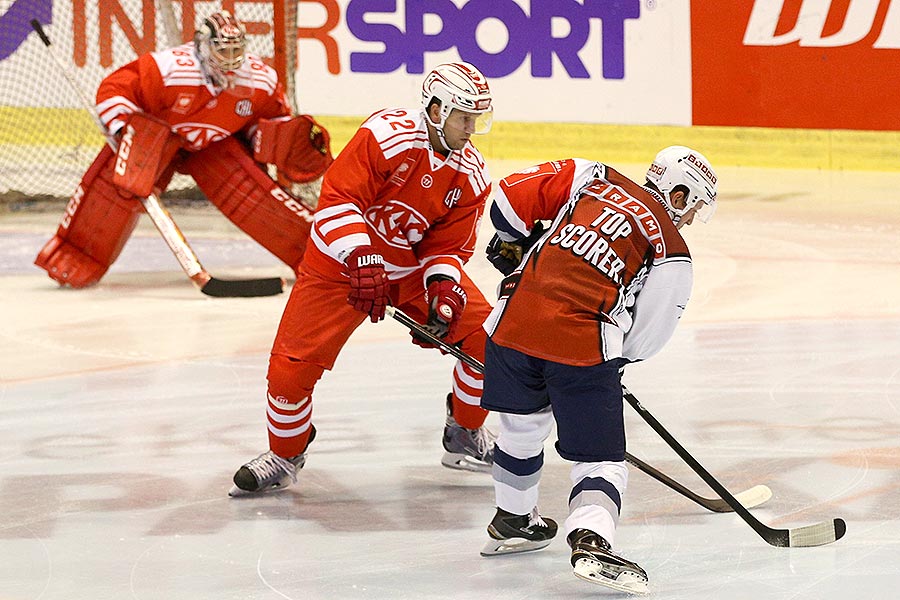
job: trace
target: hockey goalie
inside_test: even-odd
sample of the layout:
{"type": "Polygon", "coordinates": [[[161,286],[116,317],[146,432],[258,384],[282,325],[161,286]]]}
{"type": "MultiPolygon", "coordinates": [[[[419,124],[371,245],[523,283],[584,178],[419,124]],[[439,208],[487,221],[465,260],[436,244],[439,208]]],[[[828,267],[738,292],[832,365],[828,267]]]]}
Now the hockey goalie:
{"type": "Polygon", "coordinates": [[[82,289],[99,281],[119,255],[144,209],[140,198],[164,191],[176,171],[190,175],[212,204],[240,229],[297,272],[308,239],[314,206],[289,192],[296,185],[318,181],[333,159],[328,132],[309,115],[293,116],[277,73],[256,56],[245,52],[245,29],[242,23],[224,9],[206,18],[190,43],[143,55],[107,76],[96,91],[97,111],[117,150],[104,147],[82,178],[54,235],[34,261],[61,285],[82,289]],[[274,165],[275,178],[269,176],[269,165],[274,165]]]}

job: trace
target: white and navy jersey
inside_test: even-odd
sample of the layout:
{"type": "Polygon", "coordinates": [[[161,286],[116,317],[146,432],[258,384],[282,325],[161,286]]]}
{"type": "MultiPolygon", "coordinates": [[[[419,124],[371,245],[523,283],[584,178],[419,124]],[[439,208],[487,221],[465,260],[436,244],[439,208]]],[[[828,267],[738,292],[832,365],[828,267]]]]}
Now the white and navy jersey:
{"type": "Polygon", "coordinates": [[[234,72],[234,87],[226,90],[216,89],[204,71],[192,43],[143,55],[107,76],[100,84],[97,94],[97,109],[102,121],[109,131],[116,132],[124,125],[127,115],[136,112],[145,112],[168,122],[174,132],[183,138],[185,149],[196,151],[242,130],[248,130],[261,119],[289,116],[291,112],[276,72],[257,57],[247,54],[241,67],[234,72]]]}
{"type": "Polygon", "coordinates": [[[343,260],[354,247],[371,244],[383,255],[387,276],[394,281],[421,269],[423,279],[439,273],[460,282],[463,266],[473,254],[479,225],[491,187],[490,178],[483,157],[471,143],[445,157],[434,151],[429,141],[424,109],[386,109],[375,113],[365,121],[325,174],[309,246],[304,259],[308,267],[324,274],[338,273],[345,268],[343,260]]]}
{"type": "Polygon", "coordinates": [[[571,365],[592,365],[620,357],[637,362],[658,353],[671,336],[688,301],[692,284],[692,262],[687,246],[656,195],[603,164],[579,159],[548,162],[501,179],[490,214],[495,227],[507,241],[527,236],[535,220],[552,220],[551,226],[528,253],[519,269],[504,281],[500,299],[484,326],[495,343],[544,359],[571,365]]]}

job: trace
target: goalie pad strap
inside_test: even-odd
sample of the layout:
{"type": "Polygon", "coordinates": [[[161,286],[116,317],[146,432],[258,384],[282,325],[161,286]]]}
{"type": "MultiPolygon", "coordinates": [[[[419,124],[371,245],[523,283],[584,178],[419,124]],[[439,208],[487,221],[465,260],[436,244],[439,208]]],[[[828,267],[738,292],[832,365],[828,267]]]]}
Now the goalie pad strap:
{"type": "Polygon", "coordinates": [[[232,136],[214,143],[202,150],[191,154],[183,164],[180,169],[191,176],[210,201],[235,225],[296,271],[302,258],[311,229],[312,213],[304,204],[286,192],[273,181],[252,158],[249,150],[232,136]]]}
{"type": "Polygon", "coordinates": [[[295,183],[306,183],[314,180],[321,176],[333,161],[330,145],[330,136],[327,130],[310,115],[301,115],[290,118],[274,119],[260,119],[253,138],[254,158],[257,162],[272,164],[278,169],[279,179],[295,183]]]}
{"type": "Polygon", "coordinates": [[[172,132],[169,123],[143,112],[128,115],[118,147],[113,173],[113,183],[124,190],[138,197],[146,197],[152,192],[154,183],[173,158],[180,146],[180,138],[172,132]]]}

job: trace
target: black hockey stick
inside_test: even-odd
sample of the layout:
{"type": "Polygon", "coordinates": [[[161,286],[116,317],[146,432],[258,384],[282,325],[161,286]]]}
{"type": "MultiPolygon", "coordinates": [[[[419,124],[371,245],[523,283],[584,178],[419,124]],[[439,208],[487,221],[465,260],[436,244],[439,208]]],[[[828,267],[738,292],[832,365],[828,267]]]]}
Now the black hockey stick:
{"type": "MultiPolygon", "coordinates": [[[[180,230],[156,194],[151,194],[147,197],[141,199],[144,209],[187,275],[204,294],[215,297],[256,297],[277,295],[284,291],[285,280],[279,277],[244,280],[224,280],[213,277],[202,265],[180,230]]],[[[114,152],[117,147],[117,141],[109,133],[99,117],[93,104],[56,53],[49,38],[38,20],[33,18],[30,23],[42,41],[59,70],[77,94],[114,152]]]]}
{"type": "Polygon", "coordinates": [[[836,518],[830,521],[793,529],[774,529],[760,522],[679,443],[641,404],[639,400],[629,391],[623,387],[624,397],[653,430],[662,437],[671,448],[752,528],[770,545],[781,547],[802,547],[817,546],[831,543],[843,537],[846,532],[846,524],[842,519],[836,518]]]}
{"type": "MultiPolygon", "coordinates": [[[[645,462],[626,452],[625,460],[649,476],[708,510],[715,512],[732,512],[733,508],[724,500],[717,498],[707,498],[700,496],[685,486],[645,462]]],[[[386,310],[390,316],[407,327],[479,372],[484,373],[484,365],[479,361],[456,346],[450,345],[432,334],[420,324],[401,311],[390,306],[386,310]]],[[[771,489],[764,485],[757,485],[736,495],[737,500],[745,507],[751,508],[767,501],[772,495],[771,489]]]]}

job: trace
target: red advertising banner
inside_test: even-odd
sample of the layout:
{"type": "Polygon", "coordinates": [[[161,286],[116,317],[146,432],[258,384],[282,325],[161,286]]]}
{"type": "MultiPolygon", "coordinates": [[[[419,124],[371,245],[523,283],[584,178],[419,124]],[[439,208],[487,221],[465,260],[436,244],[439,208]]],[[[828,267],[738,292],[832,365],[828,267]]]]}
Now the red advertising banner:
{"type": "Polygon", "coordinates": [[[750,0],[738,2],[722,2],[718,0],[691,0],[693,107],[693,124],[701,125],[870,130],[900,130],[900,0],[750,0]]]}

